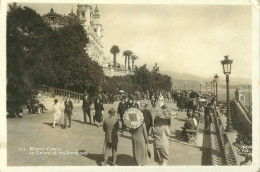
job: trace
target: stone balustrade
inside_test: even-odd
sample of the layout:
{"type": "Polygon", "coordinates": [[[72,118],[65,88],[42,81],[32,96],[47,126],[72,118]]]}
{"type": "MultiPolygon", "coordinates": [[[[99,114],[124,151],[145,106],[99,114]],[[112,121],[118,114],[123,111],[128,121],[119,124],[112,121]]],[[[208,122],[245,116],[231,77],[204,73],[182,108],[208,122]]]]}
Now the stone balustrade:
{"type": "Polygon", "coordinates": [[[105,75],[110,76],[120,76],[129,75],[133,75],[134,73],[134,71],[121,68],[105,67],[103,67],[103,72],[104,70],[105,75]]]}
{"type": "Polygon", "coordinates": [[[54,98],[56,96],[67,96],[73,99],[77,99],[78,100],[82,99],[83,95],[82,93],[75,92],[63,89],[56,88],[43,85],[38,86],[40,87],[40,89],[44,91],[49,93],[51,95],[49,96],[54,98]]]}

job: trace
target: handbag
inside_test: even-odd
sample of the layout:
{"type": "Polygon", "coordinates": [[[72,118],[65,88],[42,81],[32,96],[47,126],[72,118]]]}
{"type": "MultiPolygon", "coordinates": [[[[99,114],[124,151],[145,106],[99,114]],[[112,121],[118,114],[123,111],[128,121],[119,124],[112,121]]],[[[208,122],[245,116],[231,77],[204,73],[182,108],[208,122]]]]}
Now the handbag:
{"type": "Polygon", "coordinates": [[[148,147],[148,144],[147,147],[147,153],[149,158],[151,158],[151,153],[148,147]]]}

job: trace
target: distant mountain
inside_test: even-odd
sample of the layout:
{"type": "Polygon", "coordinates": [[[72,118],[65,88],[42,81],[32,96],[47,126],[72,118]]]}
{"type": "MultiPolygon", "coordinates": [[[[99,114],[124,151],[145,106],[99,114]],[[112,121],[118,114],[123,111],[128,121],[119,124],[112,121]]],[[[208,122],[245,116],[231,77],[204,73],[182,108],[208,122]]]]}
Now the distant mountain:
{"type": "MultiPolygon", "coordinates": [[[[178,89],[181,85],[182,88],[184,88],[184,84],[186,89],[193,89],[193,84],[195,88],[195,89],[199,89],[201,83],[202,86],[200,87],[205,87],[206,83],[205,85],[206,81],[208,84],[208,88],[210,88],[210,84],[209,83],[213,80],[213,76],[210,78],[202,77],[190,74],[176,72],[174,71],[160,71],[161,74],[164,74],[170,76],[172,80],[173,85],[176,85],[178,89]]],[[[230,85],[234,85],[238,86],[243,85],[251,85],[252,80],[251,79],[241,78],[236,78],[231,75],[230,78],[230,85]]],[[[226,78],[224,75],[219,77],[219,86],[227,85],[226,84],[226,78]]]]}

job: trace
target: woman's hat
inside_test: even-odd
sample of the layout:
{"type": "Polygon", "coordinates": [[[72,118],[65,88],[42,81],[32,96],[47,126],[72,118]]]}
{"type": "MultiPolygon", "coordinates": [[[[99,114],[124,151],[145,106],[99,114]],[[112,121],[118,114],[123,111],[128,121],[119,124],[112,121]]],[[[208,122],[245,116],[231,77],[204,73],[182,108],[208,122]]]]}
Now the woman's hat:
{"type": "Polygon", "coordinates": [[[115,115],[116,114],[116,110],[113,108],[112,108],[107,112],[111,115],[115,115]]]}
{"type": "Polygon", "coordinates": [[[159,118],[166,119],[173,119],[174,117],[175,115],[176,117],[177,112],[176,112],[172,110],[162,109],[158,111],[157,115],[159,118]]]}
{"type": "Polygon", "coordinates": [[[145,103],[144,108],[147,108],[149,105],[150,104],[145,103]]]}
{"type": "Polygon", "coordinates": [[[143,123],[144,121],[144,117],[142,113],[139,109],[135,108],[131,108],[129,109],[124,113],[123,118],[124,123],[128,128],[133,129],[139,128],[143,123]]]}

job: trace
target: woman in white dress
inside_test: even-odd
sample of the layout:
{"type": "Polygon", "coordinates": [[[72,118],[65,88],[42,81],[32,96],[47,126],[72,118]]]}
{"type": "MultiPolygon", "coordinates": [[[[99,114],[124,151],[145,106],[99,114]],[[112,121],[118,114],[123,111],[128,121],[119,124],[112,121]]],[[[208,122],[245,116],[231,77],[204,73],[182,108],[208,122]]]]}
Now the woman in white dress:
{"type": "Polygon", "coordinates": [[[162,93],[160,93],[159,96],[158,101],[160,109],[164,104],[164,96],[163,98],[162,93]]]}
{"type": "Polygon", "coordinates": [[[61,119],[62,116],[60,104],[59,106],[58,101],[56,98],[54,101],[54,106],[53,104],[54,111],[53,116],[54,114],[54,119],[52,128],[56,127],[55,126],[56,120],[59,124],[59,128],[60,127],[61,119]]]}

